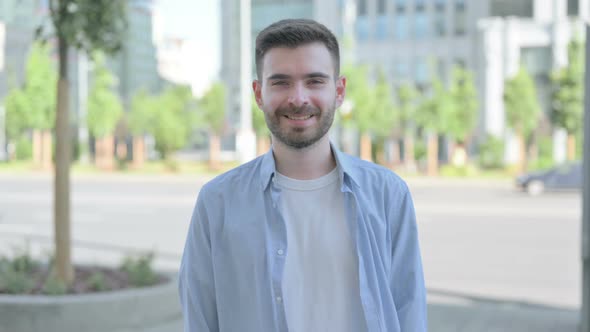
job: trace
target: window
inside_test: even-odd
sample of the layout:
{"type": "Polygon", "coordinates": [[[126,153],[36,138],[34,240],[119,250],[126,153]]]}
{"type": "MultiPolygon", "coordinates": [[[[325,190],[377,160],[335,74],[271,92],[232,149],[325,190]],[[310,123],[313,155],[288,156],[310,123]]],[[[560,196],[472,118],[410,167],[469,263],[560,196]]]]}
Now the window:
{"type": "Polygon", "coordinates": [[[408,19],[407,15],[403,14],[398,14],[395,18],[395,38],[398,40],[405,40],[409,37],[408,24],[408,19]]]}
{"type": "Polygon", "coordinates": [[[428,66],[427,62],[425,58],[419,58],[416,60],[415,69],[415,79],[416,83],[421,84],[423,84],[427,82],[428,78],[428,66]]]}
{"type": "Polygon", "coordinates": [[[356,35],[358,40],[361,41],[365,41],[368,39],[369,35],[369,25],[368,18],[365,16],[361,17],[358,17],[356,21],[356,35]]]}
{"type": "Polygon", "coordinates": [[[446,21],[444,13],[437,13],[434,15],[434,19],[433,23],[434,27],[434,32],[436,37],[444,37],[446,34],[446,21]]]}
{"type": "Polygon", "coordinates": [[[378,40],[384,40],[388,38],[389,36],[389,30],[388,17],[384,15],[379,15],[378,17],[377,15],[376,26],[376,33],[375,35],[378,40]]]}
{"type": "Polygon", "coordinates": [[[464,35],[466,31],[466,13],[465,2],[462,0],[456,0],[455,5],[454,15],[454,19],[455,29],[454,28],[455,35],[460,36],[464,35]]]}
{"type": "Polygon", "coordinates": [[[386,0],[378,0],[377,5],[377,11],[378,15],[382,15],[387,13],[386,2],[386,0]]]}
{"type": "Polygon", "coordinates": [[[408,62],[402,59],[403,60],[399,60],[395,61],[394,66],[394,79],[397,80],[402,80],[408,78],[409,74],[409,67],[408,62]]]}
{"type": "Polygon", "coordinates": [[[579,0],[568,0],[567,3],[567,15],[570,16],[579,16],[579,0]]]}
{"type": "Polygon", "coordinates": [[[423,12],[425,9],[425,0],[415,0],[415,6],[416,12],[423,12]]]}
{"type": "Polygon", "coordinates": [[[358,0],[357,5],[357,12],[359,16],[365,16],[367,13],[367,0],[358,0]]]}
{"type": "Polygon", "coordinates": [[[533,0],[492,0],[490,4],[490,10],[491,16],[497,16],[504,17],[511,16],[524,17],[533,18],[533,0]]]}
{"type": "Polygon", "coordinates": [[[415,19],[414,24],[415,22],[414,30],[415,38],[418,39],[424,39],[428,37],[429,31],[429,26],[428,17],[426,13],[421,12],[417,12],[414,17],[415,19]]]}
{"type": "Polygon", "coordinates": [[[405,12],[406,4],[407,6],[407,1],[405,0],[395,0],[396,2],[396,10],[398,13],[402,13],[405,12]]]}
{"type": "Polygon", "coordinates": [[[444,12],[446,5],[446,0],[434,0],[435,10],[439,12],[444,12]]]}

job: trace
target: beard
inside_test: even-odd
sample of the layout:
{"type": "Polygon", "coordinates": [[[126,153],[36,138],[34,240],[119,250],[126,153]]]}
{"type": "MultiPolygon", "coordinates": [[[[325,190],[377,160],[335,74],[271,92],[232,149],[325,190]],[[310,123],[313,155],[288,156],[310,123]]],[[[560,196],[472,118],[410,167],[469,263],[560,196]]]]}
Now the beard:
{"type": "Polygon", "coordinates": [[[311,106],[306,106],[298,108],[280,108],[271,114],[264,112],[267,125],[274,138],[286,145],[292,148],[299,149],[303,149],[313,145],[326,135],[333,123],[335,110],[335,102],[330,108],[323,111],[318,108],[311,106]],[[290,115],[299,117],[311,115],[316,119],[316,123],[312,126],[304,127],[289,126],[285,125],[281,126],[281,121],[286,122],[285,115],[290,115]]]}

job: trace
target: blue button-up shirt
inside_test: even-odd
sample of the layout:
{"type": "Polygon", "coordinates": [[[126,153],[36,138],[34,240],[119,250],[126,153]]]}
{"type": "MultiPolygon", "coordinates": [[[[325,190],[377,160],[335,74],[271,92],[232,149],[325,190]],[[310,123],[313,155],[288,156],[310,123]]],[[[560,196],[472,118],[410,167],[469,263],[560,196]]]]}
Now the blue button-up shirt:
{"type": "MultiPolygon", "coordinates": [[[[281,191],[273,181],[276,170],[272,149],[267,154],[222,175],[209,182],[201,189],[192,217],[179,273],[179,292],[184,318],[184,331],[256,332],[289,331],[282,296],[282,281],[286,253],[288,249],[286,225],[277,206],[281,198],[281,191]]],[[[369,332],[419,332],[427,330],[426,297],[413,201],[405,182],[388,169],[347,155],[332,147],[339,170],[340,183],[347,210],[347,223],[356,246],[359,268],[360,296],[369,332]]]]}

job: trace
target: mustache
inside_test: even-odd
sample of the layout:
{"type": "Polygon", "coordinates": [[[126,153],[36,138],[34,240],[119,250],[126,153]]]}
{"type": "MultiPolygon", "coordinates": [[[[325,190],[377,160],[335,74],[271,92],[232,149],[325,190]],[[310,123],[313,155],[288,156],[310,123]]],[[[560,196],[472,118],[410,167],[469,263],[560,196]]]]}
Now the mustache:
{"type": "Polygon", "coordinates": [[[307,106],[297,107],[292,107],[280,108],[276,110],[276,112],[279,116],[290,115],[302,116],[303,115],[314,115],[319,113],[319,109],[310,105],[305,105],[307,106]]]}

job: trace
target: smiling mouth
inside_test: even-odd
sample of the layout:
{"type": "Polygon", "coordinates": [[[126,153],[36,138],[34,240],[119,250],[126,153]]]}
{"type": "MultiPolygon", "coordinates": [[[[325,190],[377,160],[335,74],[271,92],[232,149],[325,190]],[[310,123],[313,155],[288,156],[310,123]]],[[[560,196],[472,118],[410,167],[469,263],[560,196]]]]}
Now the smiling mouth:
{"type": "Polygon", "coordinates": [[[285,116],[285,117],[291,120],[303,121],[304,120],[310,119],[313,115],[300,116],[286,115],[285,116]]]}

